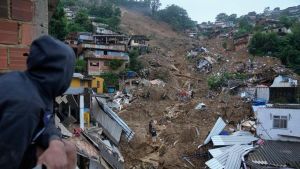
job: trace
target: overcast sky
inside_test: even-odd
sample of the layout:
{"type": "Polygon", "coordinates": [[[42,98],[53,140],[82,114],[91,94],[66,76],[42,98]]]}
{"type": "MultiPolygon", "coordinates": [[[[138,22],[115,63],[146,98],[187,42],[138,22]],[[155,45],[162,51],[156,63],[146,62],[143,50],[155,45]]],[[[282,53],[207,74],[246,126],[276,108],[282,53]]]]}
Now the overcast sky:
{"type": "Polygon", "coordinates": [[[214,21],[217,14],[224,12],[230,14],[236,13],[238,16],[247,14],[248,12],[255,11],[258,13],[262,13],[265,7],[269,7],[273,10],[275,7],[279,7],[282,9],[292,6],[300,5],[300,0],[160,0],[162,4],[162,8],[172,4],[175,4],[186,9],[188,13],[191,18],[199,23],[209,21],[214,21]]]}

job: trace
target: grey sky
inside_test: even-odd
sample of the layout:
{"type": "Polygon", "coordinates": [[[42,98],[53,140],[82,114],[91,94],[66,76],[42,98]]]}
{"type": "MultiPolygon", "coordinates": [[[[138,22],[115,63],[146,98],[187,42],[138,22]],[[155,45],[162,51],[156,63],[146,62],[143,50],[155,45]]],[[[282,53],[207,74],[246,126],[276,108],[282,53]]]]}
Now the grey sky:
{"type": "Polygon", "coordinates": [[[300,5],[300,0],[160,0],[162,4],[162,9],[168,5],[175,4],[186,9],[188,13],[191,18],[199,23],[206,21],[215,21],[216,15],[222,12],[229,14],[236,13],[238,16],[246,14],[251,11],[255,11],[258,13],[262,13],[265,7],[269,7],[273,10],[275,7],[279,7],[282,9],[292,6],[300,5]]]}

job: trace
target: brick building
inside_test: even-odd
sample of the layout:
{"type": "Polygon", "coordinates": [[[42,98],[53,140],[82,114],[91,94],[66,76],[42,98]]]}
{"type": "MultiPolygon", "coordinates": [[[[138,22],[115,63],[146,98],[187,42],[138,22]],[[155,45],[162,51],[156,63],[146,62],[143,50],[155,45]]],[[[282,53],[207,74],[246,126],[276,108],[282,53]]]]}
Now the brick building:
{"type": "Polygon", "coordinates": [[[1,0],[0,3],[0,73],[2,73],[17,70],[26,70],[26,56],[24,56],[24,53],[28,53],[31,42],[35,39],[42,35],[48,34],[48,21],[52,14],[57,4],[58,0],[1,0]]]}

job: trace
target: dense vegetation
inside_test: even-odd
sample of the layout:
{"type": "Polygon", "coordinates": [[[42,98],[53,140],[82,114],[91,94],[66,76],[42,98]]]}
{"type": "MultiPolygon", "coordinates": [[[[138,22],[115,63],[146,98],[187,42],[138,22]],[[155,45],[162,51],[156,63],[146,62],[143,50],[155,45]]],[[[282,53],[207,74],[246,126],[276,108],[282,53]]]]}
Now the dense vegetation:
{"type": "Polygon", "coordinates": [[[137,72],[143,68],[143,67],[142,63],[138,60],[139,52],[138,50],[132,50],[132,52],[131,50],[129,54],[130,60],[129,68],[132,72],[133,71],[137,72]]]}
{"type": "Polygon", "coordinates": [[[120,8],[115,5],[110,1],[104,1],[101,5],[94,3],[96,4],[92,4],[92,5],[89,9],[89,15],[96,17],[95,21],[101,23],[106,24],[108,25],[110,29],[115,30],[115,31],[119,29],[119,26],[121,21],[120,16],[121,18],[121,12],[120,8]]]}
{"type": "Polygon", "coordinates": [[[247,77],[247,75],[239,73],[228,73],[226,72],[222,74],[214,74],[209,76],[207,81],[208,83],[209,88],[215,90],[219,89],[223,86],[227,86],[228,80],[245,80],[247,77]]]}
{"type": "Polygon", "coordinates": [[[165,22],[169,24],[176,30],[181,31],[194,28],[196,26],[196,22],[192,21],[188,14],[186,10],[176,5],[172,5],[160,10],[159,9],[161,6],[160,0],[144,0],[140,1],[126,0],[114,0],[115,3],[118,4],[129,7],[132,7],[143,8],[147,11],[151,11],[151,16],[156,19],[165,22]]]}
{"type": "Polygon", "coordinates": [[[255,33],[252,39],[248,48],[250,53],[257,56],[263,56],[267,55],[276,57],[281,59],[282,63],[293,69],[298,73],[300,73],[300,24],[298,23],[294,23],[292,27],[292,33],[285,36],[279,36],[278,34],[272,33],[265,33],[259,32],[255,33]]]}
{"type": "Polygon", "coordinates": [[[196,22],[192,21],[185,9],[182,8],[176,5],[171,5],[162,10],[157,11],[155,17],[171,25],[175,30],[182,31],[187,29],[191,29],[195,27],[196,26],[196,22]]]}
{"type": "Polygon", "coordinates": [[[63,40],[67,34],[68,33],[67,26],[67,18],[66,18],[62,3],[59,3],[57,7],[56,11],[52,17],[49,23],[49,34],[57,38],[58,39],[63,40]]]}
{"type": "Polygon", "coordinates": [[[99,22],[105,24],[107,24],[109,29],[116,31],[119,29],[120,22],[121,12],[120,8],[114,5],[112,1],[104,1],[100,3],[98,0],[82,1],[84,0],[61,0],[50,22],[49,29],[49,33],[53,36],[59,39],[63,40],[69,32],[92,32],[93,27],[92,26],[92,21],[99,22]],[[63,7],[74,7],[77,9],[75,18],[72,20],[67,20],[65,14],[63,7]],[[93,16],[95,18],[89,18],[89,16],[93,16]]]}
{"type": "Polygon", "coordinates": [[[105,73],[100,76],[101,77],[104,79],[104,91],[107,92],[109,86],[110,87],[116,87],[117,91],[119,88],[119,76],[117,74],[113,73],[105,73]]]}

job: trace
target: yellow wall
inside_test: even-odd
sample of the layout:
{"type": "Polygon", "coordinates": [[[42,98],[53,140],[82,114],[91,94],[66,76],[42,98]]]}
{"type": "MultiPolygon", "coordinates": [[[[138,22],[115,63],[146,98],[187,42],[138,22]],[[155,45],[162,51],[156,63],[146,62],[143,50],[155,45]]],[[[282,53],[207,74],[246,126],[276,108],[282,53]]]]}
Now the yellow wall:
{"type": "Polygon", "coordinates": [[[80,79],[76,78],[72,78],[71,84],[70,87],[77,88],[77,87],[81,87],[80,84],[80,79]]]}
{"type": "Polygon", "coordinates": [[[74,88],[83,87],[88,88],[89,86],[89,81],[91,80],[87,80],[76,78],[72,78],[71,85],[69,86],[74,88]]]}
{"type": "Polygon", "coordinates": [[[93,77],[93,80],[87,80],[76,78],[72,78],[71,84],[70,87],[76,88],[80,87],[91,88],[95,88],[97,93],[103,93],[103,89],[104,79],[103,79],[99,77],[93,77]],[[89,82],[91,82],[91,86],[89,86],[89,82]]]}
{"type": "Polygon", "coordinates": [[[103,93],[103,87],[104,79],[103,79],[99,77],[94,77],[92,81],[92,88],[96,88],[96,92],[99,93],[103,93]]]}

